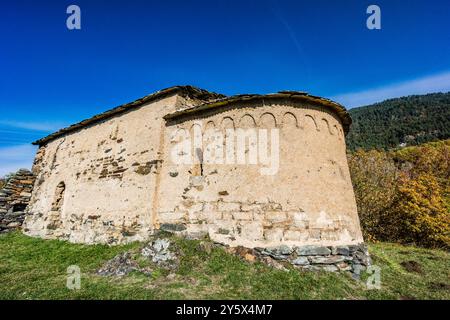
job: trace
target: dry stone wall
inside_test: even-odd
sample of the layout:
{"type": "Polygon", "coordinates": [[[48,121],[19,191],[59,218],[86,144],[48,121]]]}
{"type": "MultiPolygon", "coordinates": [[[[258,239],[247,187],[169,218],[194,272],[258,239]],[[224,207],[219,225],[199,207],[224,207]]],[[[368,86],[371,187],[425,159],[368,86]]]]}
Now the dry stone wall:
{"type": "Polygon", "coordinates": [[[29,203],[32,194],[33,186],[35,179],[33,173],[27,170],[20,170],[10,178],[4,188],[0,190],[0,233],[7,232],[21,227],[26,215],[26,209],[29,203]]]}
{"type": "Polygon", "coordinates": [[[281,245],[276,247],[266,248],[256,248],[252,249],[239,246],[237,247],[226,247],[226,251],[239,256],[245,260],[252,262],[257,260],[265,263],[278,269],[285,269],[285,266],[290,265],[302,270],[321,271],[329,271],[333,272],[342,271],[350,271],[354,276],[359,277],[360,272],[366,269],[371,263],[366,244],[358,244],[360,245],[336,246],[322,246],[318,245],[294,246],[281,245]]]}

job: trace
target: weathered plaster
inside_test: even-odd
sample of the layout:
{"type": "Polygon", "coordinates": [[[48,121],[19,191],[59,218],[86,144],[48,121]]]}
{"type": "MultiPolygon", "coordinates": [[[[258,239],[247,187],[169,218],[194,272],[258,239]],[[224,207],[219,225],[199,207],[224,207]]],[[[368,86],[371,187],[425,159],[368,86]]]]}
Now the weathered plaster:
{"type": "Polygon", "coordinates": [[[229,106],[164,120],[164,116],[203,103],[197,99],[175,94],[144,104],[140,107],[54,138],[43,143],[37,156],[34,171],[37,177],[23,232],[33,236],[66,239],[73,242],[113,244],[145,239],[155,230],[160,228],[193,236],[209,235],[213,240],[233,246],[258,247],[271,247],[282,244],[297,246],[313,244],[327,246],[359,244],[363,242],[345,152],[344,128],[340,116],[334,111],[314,103],[286,98],[261,102],[237,102],[229,106]],[[206,128],[222,130],[234,127],[278,128],[280,132],[280,165],[277,175],[260,175],[261,165],[213,164],[176,165],[172,161],[171,154],[174,130],[190,131],[194,122],[201,120],[206,128]],[[62,200],[60,207],[54,208],[59,195],[62,200]],[[61,197],[61,182],[65,189],[61,197]]]}

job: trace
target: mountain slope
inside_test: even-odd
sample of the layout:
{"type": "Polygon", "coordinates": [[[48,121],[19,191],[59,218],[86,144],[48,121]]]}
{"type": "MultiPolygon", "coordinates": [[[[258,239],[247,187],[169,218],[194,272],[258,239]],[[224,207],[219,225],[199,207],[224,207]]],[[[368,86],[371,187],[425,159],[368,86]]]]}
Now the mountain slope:
{"type": "Polygon", "coordinates": [[[349,112],[353,120],[353,124],[347,138],[347,142],[349,150],[353,151],[359,148],[368,149],[388,149],[397,147],[402,144],[411,145],[415,145],[431,141],[441,140],[450,138],[450,92],[446,93],[438,93],[423,95],[417,95],[387,100],[382,102],[367,106],[351,109],[349,112]]]}

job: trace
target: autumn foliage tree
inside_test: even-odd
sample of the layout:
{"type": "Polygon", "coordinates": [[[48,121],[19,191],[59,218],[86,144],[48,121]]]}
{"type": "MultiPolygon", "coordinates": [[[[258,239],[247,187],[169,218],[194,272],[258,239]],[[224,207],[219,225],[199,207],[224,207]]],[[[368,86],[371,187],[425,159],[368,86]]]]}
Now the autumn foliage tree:
{"type": "Polygon", "coordinates": [[[450,166],[450,140],[421,146],[408,148],[395,151],[387,152],[373,150],[369,151],[357,151],[349,156],[349,164],[363,232],[366,240],[373,241],[393,241],[403,243],[412,243],[423,246],[432,247],[445,247],[450,248],[450,208],[449,204],[450,166]]]}
{"type": "Polygon", "coordinates": [[[422,173],[413,177],[409,177],[404,173],[399,180],[399,185],[397,194],[389,213],[388,220],[392,228],[391,232],[388,236],[388,240],[410,243],[434,247],[446,247],[450,245],[450,216],[446,208],[442,195],[442,190],[435,177],[429,173],[422,173]]]}
{"type": "Polygon", "coordinates": [[[367,151],[360,150],[349,156],[349,165],[359,214],[363,232],[365,239],[371,241],[383,240],[384,226],[386,222],[385,216],[392,206],[396,193],[396,186],[398,174],[398,170],[393,161],[386,153],[375,150],[367,151]]]}

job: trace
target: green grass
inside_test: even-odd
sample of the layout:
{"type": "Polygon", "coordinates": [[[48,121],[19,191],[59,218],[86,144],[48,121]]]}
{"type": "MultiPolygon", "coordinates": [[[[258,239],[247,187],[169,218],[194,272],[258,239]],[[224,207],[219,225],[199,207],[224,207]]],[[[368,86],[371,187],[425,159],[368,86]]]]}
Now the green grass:
{"type": "MultiPolygon", "coordinates": [[[[381,268],[381,290],[368,290],[364,280],[356,281],[346,274],[304,272],[293,269],[286,271],[275,270],[260,263],[249,263],[227,253],[221,248],[215,248],[209,253],[199,249],[199,241],[186,240],[172,237],[181,256],[178,268],[173,275],[169,270],[154,268],[151,277],[138,272],[134,272],[124,277],[104,277],[96,275],[95,271],[107,261],[119,253],[130,250],[136,252],[143,245],[138,243],[121,246],[111,247],[100,245],[91,246],[72,244],[60,241],[35,239],[16,233],[0,235],[0,299],[413,299],[449,299],[450,254],[443,251],[401,246],[396,244],[375,244],[368,246],[374,264],[381,268]],[[82,271],[81,290],[70,290],[66,288],[67,266],[78,265],[82,271]],[[409,272],[400,264],[406,261],[416,261],[420,266],[423,273],[409,272]]],[[[146,261],[139,261],[140,265],[145,265],[146,261]]]]}

